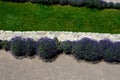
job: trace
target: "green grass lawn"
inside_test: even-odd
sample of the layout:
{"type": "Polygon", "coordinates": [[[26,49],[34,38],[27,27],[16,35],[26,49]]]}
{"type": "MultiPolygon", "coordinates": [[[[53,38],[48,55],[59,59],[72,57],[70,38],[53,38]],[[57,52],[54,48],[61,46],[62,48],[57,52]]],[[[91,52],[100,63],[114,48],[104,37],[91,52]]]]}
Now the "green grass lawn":
{"type": "Polygon", "coordinates": [[[18,3],[6,2],[0,1],[0,30],[10,30],[17,31],[15,30],[25,31],[29,31],[33,30],[37,31],[40,30],[59,31],[66,31],[85,32],[91,32],[110,33],[120,33],[120,10],[114,9],[106,9],[100,10],[96,9],[92,9],[84,7],[79,7],[65,6],[55,5],[51,6],[49,5],[33,4],[28,2],[26,3],[18,3]]]}

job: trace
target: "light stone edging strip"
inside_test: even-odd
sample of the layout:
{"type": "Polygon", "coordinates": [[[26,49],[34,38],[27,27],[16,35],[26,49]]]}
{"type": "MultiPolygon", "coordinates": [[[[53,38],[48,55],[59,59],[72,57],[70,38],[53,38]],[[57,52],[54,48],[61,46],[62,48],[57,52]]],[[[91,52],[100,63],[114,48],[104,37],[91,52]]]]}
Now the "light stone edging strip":
{"type": "Polygon", "coordinates": [[[11,31],[6,31],[0,30],[0,40],[9,40],[14,37],[19,36],[23,37],[24,38],[34,38],[32,39],[37,40],[44,37],[52,38],[52,39],[56,37],[59,39],[57,40],[63,41],[68,40],[72,41],[77,40],[79,40],[85,37],[90,38],[95,40],[99,40],[97,41],[104,39],[109,39],[114,42],[115,41],[120,41],[120,34],[116,34],[104,33],[99,33],[85,32],[74,32],[60,31],[22,31],[24,32],[18,31],[13,31],[15,32],[11,31]]]}
{"type": "Polygon", "coordinates": [[[120,0],[102,0],[109,3],[110,2],[116,3],[120,3],[120,0]]]}

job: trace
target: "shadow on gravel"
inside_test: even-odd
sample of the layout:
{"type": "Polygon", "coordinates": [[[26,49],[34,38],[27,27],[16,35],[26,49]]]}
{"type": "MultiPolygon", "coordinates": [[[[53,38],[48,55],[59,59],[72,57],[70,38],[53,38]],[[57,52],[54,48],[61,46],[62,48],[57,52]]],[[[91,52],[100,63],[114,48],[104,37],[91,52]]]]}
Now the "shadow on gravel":
{"type": "MultiPolygon", "coordinates": [[[[54,62],[60,55],[65,54],[63,55],[73,57],[74,61],[75,60],[79,63],[85,62],[91,64],[99,64],[101,62],[106,62],[107,64],[116,65],[114,64],[120,65],[120,62],[118,61],[114,62],[116,61],[113,62],[109,62],[102,59],[103,60],[90,61],[84,59],[78,60],[74,57],[71,55],[73,54],[66,54],[62,53],[58,55],[53,57],[54,58],[49,59],[45,59],[40,57],[38,58],[41,59],[43,62],[50,63],[54,62]]],[[[33,59],[38,55],[30,56],[19,56],[19,57],[14,55],[9,51],[5,51],[11,54],[15,59],[21,60],[25,58],[32,59],[33,59]]]]}

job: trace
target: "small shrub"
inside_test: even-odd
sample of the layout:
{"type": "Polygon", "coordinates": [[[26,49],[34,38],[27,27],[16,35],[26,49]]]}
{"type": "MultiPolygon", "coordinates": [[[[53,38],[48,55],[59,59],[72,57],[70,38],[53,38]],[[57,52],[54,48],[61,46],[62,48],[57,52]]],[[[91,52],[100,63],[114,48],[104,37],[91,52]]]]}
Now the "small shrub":
{"type": "Polygon", "coordinates": [[[98,52],[97,53],[98,49],[98,42],[94,40],[92,40],[88,38],[84,38],[76,42],[75,43],[73,46],[73,50],[72,51],[76,59],[77,57],[78,60],[83,59],[84,59],[88,61],[96,61],[101,59],[98,52]]]}
{"type": "Polygon", "coordinates": [[[10,44],[10,49],[12,53],[16,58],[20,57],[24,57],[26,54],[26,48],[25,43],[25,39],[21,37],[15,37],[11,39],[10,42],[11,46],[10,44]]]}
{"type": "Polygon", "coordinates": [[[44,4],[53,4],[54,2],[54,0],[35,0],[31,2],[38,2],[44,4]]]}
{"type": "Polygon", "coordinates": [[[100,40],[99,43],[99,51],[101,55],[101,56],[105,61],[110,62],[112,61],[113,54],[115,50],[114,51],[114,46],[113,42],[112,42],[108,39],[103,39],[105,40],[100,40]]]}
{"type": "Polygon", "coordinates": [[[76,6],[84,6],[85,4],[85,0],[69,0],[68,3],[69,5],[76,6]]]}
{"type": "Polygon", "coordinates": [[[29,38],[26,38],[25,41],[26,52],[26,56],[34,56],[36,53],[36,43],[33,39],[29,38]]]}
{"type": "Polygon", "coordinates": [[[48,0],[48,4],[52,4],[57,3],[53,0],[48,0]]]}
{"type": "Polygon", "coordinates": [[[0,49],[3,49],[3,46],[6,45],[6,41],[4,40],[0,40],[0,49]]]}
{"type": "Polygon", "coordinates": [[[0,49],[3,49],[7,51],[10,50],[10,42],[6,40],[0,40],[0,49]]]}
{"type": "Polygon", "coordinates": [[[86,6],[90,8],[96,8],[100,9],[107,8],[116,8],[116,9],[120,8],[120,4],[119,3],[113,4],[115,3],[111,2],[108,3],[103,0],[2,0],[5,1],[19,2],[30,2],[35,3],[48,4],[57,4],[66,5],[79,6],[86,6]]]}
{"type": "Polygon", "coordinates": [[[114,6],[113,2],[108,2],[110,3],[107,3],[106,7],[109,8],[113,8],[113,4],[114,6]]]}
{"type": "Polygon", "coordinates": [[[94,2],[95,3],[98,3],[98,0],[86,0],[86,5],[87,7],[94,8],[95,6],[94,2]]]}
{"type": "Polygon", "coordinates": [[[66,54],[70,54],[72,50],[72,41],[67,40],[67,41],[60,42],[62,43],[59,45],[59,50],[64,53],[66,54]]]}
{"type": "Polygon", "coordinates": [[[59,0],[53,0],[53,4],[58,4],[59,2],[59,0]]]}
{"type": "Polygon", "coordinates": [[[63,52],[59,49],[59,48],[61,41],[60,43],[57,37],[54,38],[54,39],[56,46],[58,52],[57,53],[59,54],[63,52]]]}
{"type": "Polygon", "coordinates": [[[68,5],[68,0],[59,0],[59,4],[64,5],[68,5]]]}
{"type": "Polygon", "coordinates": [[[92,8],[99,8],[100,9],[105,7],[105,2],[101,0],[86,0],[86,6],[92,8]]]}
{"type": "Polygon", "coordinates": [[[83,59],[83,55],[80,50],[80,46],[81,42],[82,41],[78,40],[73,42],[72,51],[74,57],[78,60],[79,60],[83,59]]]}
{"type": "Polygon", "coordinates": [[[3,45],[4,45],[1,39],[0,42],[0,49],[3,49],[3,45]]]}
{"type": "Polygon", "coordinates": [[[105,2],[101,0],[100,0],[98,4],[96,4],[96,8],[101,9],[106,8],[107,4],[107,2],[105,2]]]}
{"type": "Polygon", "coordinates": [[[116,9],[119,9],[120,7],[120,3],[117,3],[112,6],[116,9]]]}
{"type": "Polygon", "coordinates": [[[5,40],[4,43],[6,44],[3,45],[3,49],[7,51],[11,50],[10,49],[10,41],[5,40]]]}
{"type": "Polygon", "coordinates": [[[37,43],[38,45],[37,49],[37,53],[40,58],[42,58],[43,61],[51,61],[57,57],[58,54],[57,51],[58,53],[57,48],[55,41],[53,39],[47,38],[42,38],[40,39],[39,39],[37,43]]]}
{"type": "Polygon", "coordinates": [[[115,42],[114,45],[114,52],[112,53],[112,57],[110,57],[112,62],[120,62],[120,42],[115,42]]]}

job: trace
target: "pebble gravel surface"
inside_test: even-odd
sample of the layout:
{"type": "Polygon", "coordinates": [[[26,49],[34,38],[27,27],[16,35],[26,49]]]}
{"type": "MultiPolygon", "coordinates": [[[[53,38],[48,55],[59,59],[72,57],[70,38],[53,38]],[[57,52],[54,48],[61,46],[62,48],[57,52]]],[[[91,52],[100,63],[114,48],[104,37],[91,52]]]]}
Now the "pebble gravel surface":
{"type": "Polygon", "coordinates": [[[23,37],[24,38],[34,38],[32,39],[37,40],[44,37],[47,37],[52,39],[56,37],[59,39],[57,40],[64,41],[68,40],[72,41],[79,40],[85,37],[93,39],[98,41],[104,39],[108,39],[114,42],[115,41],[120,41],[120,34],[116,34],[104,33],[99,33],[85,32],[69,32],[61,31],[63,32],[57,31],[22,31],[24,32],[16,31],[12,32],[14,31],[2,31],[1,29],[0,34],[0,40],[9,40],[14,37],[19,36],[23,37]]]}

